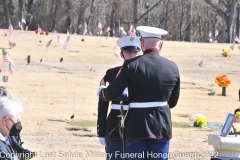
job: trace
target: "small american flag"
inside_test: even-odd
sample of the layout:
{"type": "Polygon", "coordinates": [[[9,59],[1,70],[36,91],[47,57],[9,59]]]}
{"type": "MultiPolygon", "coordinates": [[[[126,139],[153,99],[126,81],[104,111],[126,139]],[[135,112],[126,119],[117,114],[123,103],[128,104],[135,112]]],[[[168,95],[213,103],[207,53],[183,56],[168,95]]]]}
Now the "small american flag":
{"type": "Polygon", "coordinates": [[[113,35],[115,35],[115,31],[114,27],[112,31],[113,35]]]}
{"type": "Polygon", "coordinates": [[[212,34],[213,33],[209,32],[209,38],[211,38],[212,34]]]}
{"type": "Polygon", "coordinates": [[[82,26],[82,24],[79,24],[78,28],[79,30],[82,26]]]}
{"type": "Polygon", "coordinates": [[[201,61],[198,65],[199,67],[203,67],[203,61],[201,61]]]}
{"type": "Polygon", "coordinates": [[[10,20],[9,23],[9,30],[8,28],[9,36],[13,35],[12,34],[13,30],[13,28],[10,20]]]}
{"type": "Polygon", "coordinates": [[[102,29],[99,31],[99,35],[102,35],[103,32],[102,29]]]}
{"type": "Polygon", "coordinates": [[[98,24],[98,28],[102,30],[102,26],[100,22],[98,24]]]}
{"type": "Polygon", "coordinates": [[[66,40],[63,44],[63,49],[67,49],[70,41],[70,36],[68,36],[66,40]]]}
{"type": "Polygon", "coordinates": [[[51,39],[46,45],[47,48],[50,46],[53,39],[51,39]]]}
{"type": "Polygon", "coordinates": [[[84,26],[83,36],[84,35],[88,34],[87,33],[87,25],[85,21],[84,26]]]}
{"type": "Polygon", "coordinates": [[[19,27],[22,31],[23,29],[23,27],[21,22],[19,22],[19,27]]]}
{"type": "Polygon", "coordinates": [[[22,23],[26,24],[26,22],[24,18],[22,18],[22,23]]]}
{"type": "Polygon", "coordinates": [[[235,42],[240,43],[240,41],[238,37],[238,35],[237,37],[236,35],[235,42]]]}
{"type": "Polygon", "coordinates": [[[119,28],[122,32],[122,35],[127,35],[127,33],[125,32],[123,27],[119,27],[119,28]]]}
{"type": "Polygon", "coordinates": [[[3,61],[6,62],[12,62],[10,63],[14,64],[8,53],[3,49],[2,48],[3,56],[3,61]]]}
{"type": "Polygon", "coordinates": [[[9,71],[11,75],[14,73],[13,66],[11,62],[9,62],[9,71]]]}
{"type": "Polygon", "coordinates": [[[132,31],[132,36],[136,36],[136,31],[134,27],[132,31]]]}
{"type": "Polygon", "coordinates": [[[131,23],[130,28],[128,32],[131,37],[132,33],[133,27],[131,23]]]}
{"type": "Polygon", "coordinates": [[[42,32],[42,30],[39,24],[38,25],[38,31],[41,32],[42,32]]]}
{"type": "Polygon", "coordinates": [[[108,25],[108,29],[107,27],[106,32],[110,32],[111,30],[111,29],[108,25]]]}
{"type": "Polygon", "coordinates": [[[215,37],[219,36],[218,35],[218,30],[215,30],[215,37]]]}
{"type": "Polygon", "coordinates": [[[119,55],[118,52],[117,48],[118,47],[114,46],[114,56],[115,56],[117,60],[121,60],[119,55]]]}
{"type": "Polygon", "coordinates": [[[58,36],[58,42],[63,45],[63,40],[61,39],[59,35],[58,36]]]}

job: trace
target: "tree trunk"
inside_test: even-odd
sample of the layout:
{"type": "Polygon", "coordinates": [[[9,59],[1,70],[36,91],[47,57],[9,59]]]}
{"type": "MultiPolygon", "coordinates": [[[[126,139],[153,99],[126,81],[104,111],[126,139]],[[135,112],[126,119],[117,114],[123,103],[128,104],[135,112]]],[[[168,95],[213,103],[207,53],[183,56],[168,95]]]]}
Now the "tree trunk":
{"type": "Polygon", "coordinates": [[[169,6],[169,0],[168,0],[165,2],[166,4],[165,8],[166,12],[165,10],[166,15],[165,13],[165,18],[164,29],[167,30],[168,30],[168,24],[167,26],[168,22],[167,24],[168,20],[169,6]]]}
{"type": "Polygon", "coordinates": [[[229,41],[230,44],[233,40],[233,36],[234,32],[233,34],[234,28],[235,15],[236,7],[236,0],[235,0],[230,1],[232,2],[228,1],[228,10],[230,14],[228,17],[228,22],[230,29],[229,27],[229,32],[228,32],[229,34],[229,38],[230,36],[229,41]]]}
{"type": "Polygon", "coordinates": [[[57,8],[56,1],[52,0],[53,6],[53,10],[52,23],[51,29],[54,30],[56,30],[56,21],[55,17],[56,17],[57,8]]]}
{"type": "Polygon", "coordinates": [[[181,12],[180,23],[179,27],[180,41],[182,41],[183,40],[182,35],[183,19],[184,15],[184,5],[183,0],[181,0],[182,9],[181,12]]]}
{"type": "Polygon", "coordinates": [[[240,6],[238,2],[237,8],[237,12],[236,25],[236,35],[239,39],[240,38],[239,35],[239,8],[240,6]]]}
{"type": "Polygon", "coordinates": [[[59,33],[61,30],[61,18],[62,10],[61,6],[62,2],[61,1],[63,0],[57,0],[56,8],[57,8],[56,23],[56,29],[59,33]]]}
{"type": "Polygon", "coordinates": [[[138,13],[137,15],[138,11],[138,0],[134,0],[134,4],[133,2],[134,6],[132,7],[134,7],[133,11],[134,19],[134,26],[137,26],[137,21],[138,23],[137,17],[138,13]]]}
{"type": "Polygon", "coordinates": [[[113,5],[110,17],[111,21],[110,20],[110,25],[111,31],[110,32],[110,36],[114,36],[113,31],[113,29],[115,33],[116,26],[115,28],[116,24],[116,20],[115,17],[117,10],[117,5],[115,1],[113,4],[113,5]]]}
{"type": "Polygon", "coordinates": [[[3,4],[4,8],[5,16],[6,27],[8,28],[9,24],[9,15],[8,4],[8,0],[3,0],[3,4]]]}
{"type": "Polygon", "coordinates": [[[23,0],[18,0],[18,16],[20,23],[23,17],[22,15],[23,11],[23,0]]]}

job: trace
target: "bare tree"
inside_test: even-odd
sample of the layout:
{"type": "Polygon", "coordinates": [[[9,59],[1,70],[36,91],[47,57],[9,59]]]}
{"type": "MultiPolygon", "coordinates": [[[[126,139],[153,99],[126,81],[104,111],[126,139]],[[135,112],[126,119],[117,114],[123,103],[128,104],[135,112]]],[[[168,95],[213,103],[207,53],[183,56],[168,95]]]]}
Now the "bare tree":
{"type": "Polygon", "coordinates": [[[227,26],[226,35],[227,33],[227,42],[231,43],[233,38],[232,37],[234,29],[234,22],[236,18],[236,0],[219,0],[219,3],[217,4],[212,1],[214,0],[205,0],[205,2],[209,4],[212,7],[213,11],[217,12],[219,16],[223,19],[227,26]]]}

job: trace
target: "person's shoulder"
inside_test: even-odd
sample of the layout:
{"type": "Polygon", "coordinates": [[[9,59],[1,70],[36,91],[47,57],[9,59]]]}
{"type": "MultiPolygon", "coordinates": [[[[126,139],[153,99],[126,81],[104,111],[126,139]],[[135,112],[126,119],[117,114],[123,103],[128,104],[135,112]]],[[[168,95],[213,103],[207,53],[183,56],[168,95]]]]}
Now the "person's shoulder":
{"type": "Polygon", "coordinates": [[[121,66],[116,66],[118,67],[111,68],[106,71],[106,75],[109,75],[114,74],[118,72],[120,70],[121,66]]]}
{"type": "Polygon", "coordinates": [[[170,64],[178,66],[174,63],[174,62],[166,58],[161,56],[161,58],[165,61],[170,64]]]}
{"type": "Polygon", "coordinates": [[[106,73],[114,72],[119,70],[121,67],[122,66],[116,66],[118,67],[111,68],[106,71],[106,73]]]}
{"type": "Polygon", "coordinates": [[[128,64],[138,60],[143,56],[141,55],[139,56],[138,56],[128,60],[124,60],[126,61],[124,63],[128,64]]]}

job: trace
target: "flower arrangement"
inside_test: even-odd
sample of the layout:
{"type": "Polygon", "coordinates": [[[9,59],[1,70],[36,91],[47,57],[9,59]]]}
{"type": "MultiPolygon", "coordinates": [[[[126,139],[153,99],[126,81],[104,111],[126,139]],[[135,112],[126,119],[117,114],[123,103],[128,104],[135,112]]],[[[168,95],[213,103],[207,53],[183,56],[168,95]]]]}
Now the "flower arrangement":
{"type": "Polygon", "coordinates": [[[231,57],[231,55],[229,49],[225,48],[223,48],[223,53],[221,55],[224,57],[231,57]]]}
{"type": "Polygon", "coordinates": [[[206,117],[201,114],[191,114],[190,117],[190,121],[193,121],[193,126],[198,127],[202,127],[207,125],[207,121],[206,117]]]}
{"type": "Polygon", "coordinates": [[[44,35],[45,33],[46,32],[42,31],[41,30],[40,35],[44,35]]]}
{"type": "Polygon", "coordinates": [[[16,43],[14,42],[9,42],[10,49],[11,49],[16,46],[16,43]]]}
{"type": "Polygon", "coordinates": [[[237,111],[239,112],[235,112],[237,113],[235,114],[237,118],[240,118],[240,111],[237,111]]]}
{"type": "Polygon", "coordinates": [[[45,35],[49,35],[49,31],[47,31],[46,30],[45,35]]]}
{"type": "Polygon", "coordinates": [[[217,83],[219,87],[228,87],[231,83],[231,82],[228,78],[226,74],[221,74],[217,76],[215,80],[215,83],[217,83]]]}

